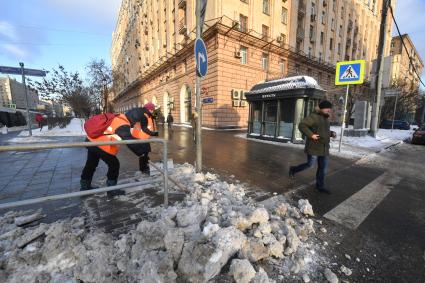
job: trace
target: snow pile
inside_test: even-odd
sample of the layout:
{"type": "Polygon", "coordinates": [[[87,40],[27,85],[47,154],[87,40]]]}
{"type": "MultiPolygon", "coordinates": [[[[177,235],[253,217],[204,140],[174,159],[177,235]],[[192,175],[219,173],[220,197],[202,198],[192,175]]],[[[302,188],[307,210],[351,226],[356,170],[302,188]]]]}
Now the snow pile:
{"type": "MultiPolygon", "coordinates": [[[[84,136],[86,135],[83,127],[84,123],[84,119],[77,118],[73,118],[70,123],[64,128],[56,127],[50,130],[45,126],[42,130],[38,129],[34,129],[32,132],[33,136],[84,136]]],[[[23,131],[17,136],[22,137],[26,137],[29,135],[28,131],[23,131]]]]}
{"type": "Polygon", "coordinates": [[[193,166],[186,164],[175,168],[172,175],[189,189],[184,201],[166,209],[159,207],[150,209],[149,221],[143,220],[138,224],[136,229],[115,239],[110,235],[97,230],[87,231],[83,217],[25,228],[19,227],[15,224],[16,219],[38,219],[39,216],[23,218],[21,214],[10,212],[0,219],[0,250],[3,255],[0,270],[0,278],[2,282],[46,281],[61,282],[155,282],[207,282],[211,280],[221,281],[219,277],[232,278],[237,282],[276,282],[272,278],[292,278],[296,276],[308,283],[309,277],[324,279],[324,274],[317,274],[318,259],[313,246],[309,241],[309,236],[315,233],[313,220],[308,217],[313,214],[312,208],[307,200],[301,200],[296,208],[287,203],[283,196],[275,196],[259,203],[246,196],[246,188],[239,184],[235,185],[220,181],[215,174],[195,174],[193,166]],[[231,267],[222,269],[226,265],[231,267]]]}

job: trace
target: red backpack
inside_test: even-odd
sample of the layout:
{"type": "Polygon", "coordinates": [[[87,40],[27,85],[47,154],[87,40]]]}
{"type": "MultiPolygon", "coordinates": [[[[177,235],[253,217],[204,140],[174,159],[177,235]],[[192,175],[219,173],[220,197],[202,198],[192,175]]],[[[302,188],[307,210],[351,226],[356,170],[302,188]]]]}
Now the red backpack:
{"type": "Polygon", "coordinates": [[[113,120],[117,115],[112,113],[104,113],[106,114],[102,114],[96,115],[87,120],[84,125],[84,128],[87,134],[87,136],[94,139],[99,137],[103,135],[105,131],[111,124],[113,120]]]}

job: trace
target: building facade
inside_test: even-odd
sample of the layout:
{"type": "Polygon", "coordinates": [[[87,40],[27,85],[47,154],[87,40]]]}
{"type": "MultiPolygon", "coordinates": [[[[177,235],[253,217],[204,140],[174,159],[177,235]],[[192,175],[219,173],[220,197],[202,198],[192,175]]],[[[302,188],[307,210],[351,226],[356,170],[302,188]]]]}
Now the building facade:
{"type": "MultiPolygon", "coordinates": [[[[23,84],[9,77],[0,78],[0,102],[1,106],[6,107],[10,107],[18,109],[26,109],[26,105],[25,88],[23,84]]],[[[29,89],[28,90],[28,105],[30,110],[36,110],[39,100],[38,93],[29,89]]]]}
{"type": "MultiPolygon", "coordinates": [[[[328,1],[217,0],[209,0],[207,6],[203,37],[209,54],[209,72],[202,82],[203,116],[203,125],[216,128],[247,127],[249,110],[243,94],[259,82],[294,75],[307,75],[313,77],[327,92],[327,98],[336,102],[344,90],[334,87],[335,64],[338,60],[367,58],[368,64],[376,53],[376,42],[370,35],[372,24],[377,24],[376,39],[378,35],[380,16],[379,1],[342,0],[328,1]],[[338,55],[338,44],[345,47],[338,55]],[[325,11],[324,19],[317,17],[325,11]],[[374,11],[368,3],[373,2],[374,11]],[[343,27],[335,31],[336,26],[343,27]]],[[[124,0],[120,9],[116,28],[113,35],[111,58],[114,77],[114,110],[122,112],[150,101],[160,106],[164,115],[171,111],[177,123],[188,123],[195,104],[195,63],[193,53],[193,45],[195,37],[195,0],[138,1],[124,0]]],[[[369,94],[367,87],[355,87],[352,91],[369,94]]],[[[389,53],[390,41],[387,48],[389,53]]]]}
{"type": "Polygon", "coordinates": [[[419,78],[422,75],[424,67],[424,64],[413,43],[408,34],[404,34],[401,38],[398,36],[392,38],[391,45],[390,55],[391,61],[390,84],[393,85],[399,84],[400,80],[403,83],[402,88],[407,92],[414,92],[418,90],[420,85],[419,78]],[[407,49],[407,52],[404,47],[402,41],[403,41],[407,49]]]}

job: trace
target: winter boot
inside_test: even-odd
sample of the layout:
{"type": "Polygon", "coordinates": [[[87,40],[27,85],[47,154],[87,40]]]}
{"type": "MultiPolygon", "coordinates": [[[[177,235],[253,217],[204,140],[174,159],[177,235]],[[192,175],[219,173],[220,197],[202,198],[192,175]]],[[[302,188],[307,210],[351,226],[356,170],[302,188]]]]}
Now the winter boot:
{"type": "Polygon", "coordinates": [[[80,182],[80,191],[84,191],[89,190],[96,189],[96,187],[92,187],[91,184],[91,180],[87,180],[81,179],[80,182]]]}
{"type": "MultiPolygon", "coordinates": [[[[116,196],[125,195],[125,192],[122,190],[115,190],[113,191],[108,191],[107,194],[108,197],[112,197],[116,196]]],[[[118,185],[117,184],[117,180],[107,180],[107,186],[109,187],[118,185]]]]}

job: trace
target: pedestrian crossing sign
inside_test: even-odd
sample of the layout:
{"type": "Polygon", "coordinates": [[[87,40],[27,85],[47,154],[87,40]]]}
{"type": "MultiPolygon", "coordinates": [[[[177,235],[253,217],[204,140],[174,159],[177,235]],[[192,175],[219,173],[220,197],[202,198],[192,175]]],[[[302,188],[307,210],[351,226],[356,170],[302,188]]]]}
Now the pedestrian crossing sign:
{"type": "Polygon", "coordinates": [[[351,61],[337,62],[336,68],[335,85],[340,85],[359,84],[363,84],[364,80],[365,60],[354,60],[356,61],[351,61]]]}

